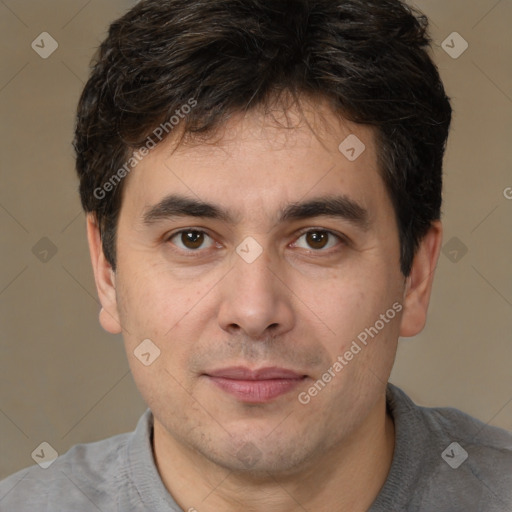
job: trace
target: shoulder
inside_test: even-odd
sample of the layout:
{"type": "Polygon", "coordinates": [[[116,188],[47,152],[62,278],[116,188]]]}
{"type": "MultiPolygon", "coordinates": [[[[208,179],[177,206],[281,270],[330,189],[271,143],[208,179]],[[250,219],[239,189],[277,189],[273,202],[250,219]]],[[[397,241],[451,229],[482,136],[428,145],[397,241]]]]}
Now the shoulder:
{"type": "Polygon", "coordinates": [[[512,510],[512,434],[505,430],[491,426],[455,408],[432,408],[418,406],[398,388],[391,386],[388,394],[391,398],[393,413],[397,430],[397,441],[401,439],[406,444],[405,449],[410,450],[418,460],[416,464],[410,459],[410,466],[416,465],[415,484],[417,491],[414,504],[419,511],[435,504],[441,510],[449,504],[459,506],[464,505],[466,510],[484,510],[493,511],[512,510]]]}
{"type": "Polygon", "coordinates": [[[508,468],[508,473],[512,473],[510,470],[512,462],[512,433],[500,428],[489,425],[455,408],[434,408],[418,407],[419,412],[428,428],[438,439],[451,442],[443,456],[444,460],[457,457],[463,458],[476,469],[496,473],[503,464],[503,469],[508,468]]]}
{"type": "Polygon", "coordinates": [[[489,425],[459,410],[452,408],[422,408],[420,410],[427,424],[440,440],[447,445],[441,454],[442,458],[453,470],[464,464],[474,477],[483,483],[489,482],[489,485],[503,490],[507,489],[512,500],[512,433],[500,428],[489,425]]]}
{"type": "Polygon", "coordinates": [[[502,453],[506,456],[512,456],[512,433],[500,428],[489,425],[455,408],[445,407],[425,407],[417,405],[400,389],[393,385],[389,384],[388,389],[388,403],[393,411],[393,415],[400,423],[407,422],[415,428],[421,427],[430,433],[433,437],[444,441],[450,439],[476,448],[484,453],[488,450],[502,453]]]}
{"type": "Polygon", "coordinates": [[[98,442],[76,445],[59,457],[45,469],[37,465],[21,470],[0,482],[0,510],[43,512],[66,510],[86,510],[95,509],[94,505],[108,500],[113,491],[118,492],[121,481],[127,477],[126,452],[128,442],[132,434],[118,435],[98,442]]]}

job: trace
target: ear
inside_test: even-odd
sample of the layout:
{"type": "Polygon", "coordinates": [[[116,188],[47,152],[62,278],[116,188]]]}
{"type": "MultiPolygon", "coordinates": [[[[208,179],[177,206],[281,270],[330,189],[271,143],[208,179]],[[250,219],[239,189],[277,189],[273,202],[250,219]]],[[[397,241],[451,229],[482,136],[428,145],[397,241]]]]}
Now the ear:
{"type": "Polygon", "coordinates": [[[117,334],[122,331],[119,319],[115,285],[115,273],[105,257],[103,251],[99,229],[95,215],[90,212],[87,216],[87,235],[97,291],[102,307],[99,318],[100,323],[105,330],[113,334],[117,334]]]}
{"type": "Polygon", "coordinates": [[[440,252],[442,239],[442,225],[440,221],[435,221],[421,241],[413,260],[412,268],[410,273],[406,280],[403,303],[403,313],[400,328],[400,336],[405,337],[409,337],[414,336],[423,330],[426,322],[427,312],[431,293],[434,274],[440,252]]]}

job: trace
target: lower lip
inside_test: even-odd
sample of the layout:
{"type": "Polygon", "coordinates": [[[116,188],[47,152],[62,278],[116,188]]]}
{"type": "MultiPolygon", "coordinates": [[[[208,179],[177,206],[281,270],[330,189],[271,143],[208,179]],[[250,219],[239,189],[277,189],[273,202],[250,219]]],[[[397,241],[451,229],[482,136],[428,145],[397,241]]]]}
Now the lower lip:
{"type": "Polygon", "coordinates": [[[215,377],[207,376],[210,380],[224,391],[232,395],[241,401],[253,403],[264,403],[269,401],[291,391],[295,388],[303,381],[305,377],[299,377],[295,379],[284,378],[280,379],[254,380],[238,380],[219,377],[215,377]]]}

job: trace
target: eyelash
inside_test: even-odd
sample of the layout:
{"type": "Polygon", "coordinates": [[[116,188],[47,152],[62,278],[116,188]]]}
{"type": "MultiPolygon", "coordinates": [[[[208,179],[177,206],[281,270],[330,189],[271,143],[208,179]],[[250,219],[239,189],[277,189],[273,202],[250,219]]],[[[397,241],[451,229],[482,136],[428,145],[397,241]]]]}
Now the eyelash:
{"type": "MultiPolygon", "coordinates": [[[[348,245],[349,241],[346,236],[324,228],[308,228],[299,232],[299,233],[293,244],[295,244],[300,238],[309,233],[325,233],[334,237],[340,242],[333,247],[326,250],[320,249],[302,249],[314,254],[322,254],[320,253],[328,254],[340,245],[348,245]]],[[[191,232],[196,232],[207,236],[212,239],[214,244],[218,243],[205,230],[196,228],[186,228],[172,233],[164,239],[166,242],[170,242],[175,237],[184,233],[191,232]]],[[[176,248],[177,251],[186,256],[191,257],[197,257],[201,252],[205,252],[201,248],[184,250],[180,248],[176,248]]]]}

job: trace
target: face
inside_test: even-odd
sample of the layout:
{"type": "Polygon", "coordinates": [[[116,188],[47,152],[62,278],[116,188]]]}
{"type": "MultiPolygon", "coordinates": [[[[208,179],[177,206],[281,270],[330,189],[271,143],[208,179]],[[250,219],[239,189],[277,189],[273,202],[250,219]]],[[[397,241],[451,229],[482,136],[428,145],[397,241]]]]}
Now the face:
{"type": "Polygon", "coordinates": [[[294,129],[285,129],[257,112],[232,118],[213,143],[175,145],[173,141],[162,143],[141,161],[126,180],[117,234],[117,265],[110,292],[103,282],[104,326],[112,332],[122,329],[130,365],[137,385],[155,417],[155,433],[230,470],[292,472],[339,446],[361,429],[381,401],[392,365],[402,318],[406,281],[400,272],[398,232],[393,209],[379,173],[374,135],[370,128],[341,121],[319,103],[305,113],[312,130],[299,120],[294,129]],[[355,160],[350,149],[344,154],[337,146],[354,134],[366,146],[355,160]]]}

